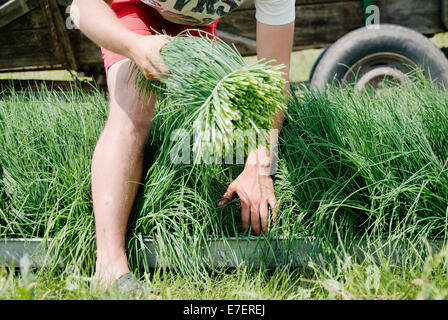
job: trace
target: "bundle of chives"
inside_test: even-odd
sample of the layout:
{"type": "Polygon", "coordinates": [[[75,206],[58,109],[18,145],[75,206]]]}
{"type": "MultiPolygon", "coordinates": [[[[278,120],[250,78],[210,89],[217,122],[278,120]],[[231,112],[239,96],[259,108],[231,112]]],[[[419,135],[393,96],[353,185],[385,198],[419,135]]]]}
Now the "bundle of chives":
{"type": "MultiPolygon", "coordinates": [[[[161,122],[161,135],[168,136],[173,129],[186,129],[189,133],[194,135],[193,150],[198,157],[204,154],[215,154],[225,149],[234,148],[234,143],[244,132],[250,146],[256,146],[262,143],[273,123],[274,116],[286,108],[286,98],[284,87],[286,82],[281,71],[283,65],[273,65],[273,61],[259,61],[252,65],[247,65],[237,51],[225,43],[204,32],[199,32],[199,36],[193,36],[187,31],[175,37],[161,50],[161,54],[171,73],[163,76],[163,85],[157,82],[148,80],[138,70],[137,87],[142,93],[157,92],[162,99],[158,104],[157,116],[161,122]]],[[[245,144],[245,153],[249,151],[245,144]]]]}

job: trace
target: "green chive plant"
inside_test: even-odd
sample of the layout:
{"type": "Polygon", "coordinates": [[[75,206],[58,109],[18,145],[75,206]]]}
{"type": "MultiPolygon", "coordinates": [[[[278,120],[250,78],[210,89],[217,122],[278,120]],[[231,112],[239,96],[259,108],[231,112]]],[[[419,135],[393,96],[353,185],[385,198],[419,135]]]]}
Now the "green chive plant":
{"type": "MultiPolygon", "coordinates": [[[[276,224],[271,224],[266,240],[278,235],[291,242],[296,236],[307,237],[323,248],[323,258],[327,261],[350,253],[356,241],[361,241],[374,250],[376,256],[405,265],[424,260],[425,253],[429,252],[426,240],[445,237],[448,224],[447,206],[448,192],[448,95],[418,74],[402,87],[388,89],[378,94],[367,91],[359,93],[349,88],[332,88],[324,93],[313,92],[304,87],[296,88],[289,103],[287,119],[281,132],[278,169],[273,177],[280,215],[276,224]]],[[[100,92],[86,93],[76,90],[62,94],[42,89],[37,92],[3,92],[0,101],[0,237],[49,237],[46,271],[74,265],[83,272],[93,273],[95,259],[95,240],[90,187],[90,163],[93,150],[106,118],[107,100],[100,92]]],[[[217,203],[228,186],[241,172],[241,165],[211,164],[173,164],[167,151],[171,136],[162,135],[168,124],[162,116],[155,123],[147,146],[144,181],[133,210],[128,230],[128,253],[133,270],[151,271],[146,254],[145,237],[153,239],[160,264],[197,279],[202,279],[207,269],[213,268],[210,260],[218,258],[211,251],[209,238],[246,237],[250,232],[241,231],[240,205],[238,198],[221,208],[217,203]]]]}
{"type": "Polygon", "coordinates": [[[169,136],[174,129],[184,129],[194,137],[193,148],[195,160],[199,160],[204,154],[211,155],[222,152],[223,148],[233,151],[235,138],[242,133],[252,131],[255,135],[247,135],[251,139],[245,147],[245,152],[249,152],[247,145],[258,146],[258,140],[263,141],[272,125],[275,115],[286,108],[285,80],[281,71],[284,65],[273,65],[273,61],[261,61],[248,66],[236,50],[208,33],[199,31],[199,36],[192,36],[188,30],[170,39],[169,43],[161,50],[161,54],[171,74],[163,75],[162,84],[147,80],[136,67],[136,86],[146,97],[156,90],[160,99],[156,117],[160,118],[159,135],[169,136]]]}

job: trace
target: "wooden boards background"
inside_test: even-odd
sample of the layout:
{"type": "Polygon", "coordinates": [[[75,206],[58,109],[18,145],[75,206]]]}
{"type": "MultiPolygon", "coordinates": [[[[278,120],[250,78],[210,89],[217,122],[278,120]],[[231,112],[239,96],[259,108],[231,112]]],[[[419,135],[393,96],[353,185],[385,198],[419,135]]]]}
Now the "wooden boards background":
{"type": "MultiPolygon", "coordinates": [[[[64,64],[59,55],[56,54],[55,45],[43,7],[43,0],[0,0],[0,71],[8,69],[39,68],[48,69],[61,68],[64,64]]],[[[314,47],[326,47],[347,33],[363,25],[363,5],[361,0],[296,0],[296,16],[294,42],[294,49],[300,49],[314,47]]],[[[406,26],[425,34],[431,34],[446,31],[442,16],[443,9],[442,4],[445,0],[376,0],[375,4],[379,6],[381,23],[392,23],[406,26]]],[[[243,5],[231,14],[222,18],[218,26],[224,40],[230,42],[236,42],[238,50],[244,55],[251,55],[255,53],[255,36],[256,26],[254,0],[247,0],[243,5]]],[[[91,65],[101,65],[102,61],[99,48],[76,29],[67,29],[65,32],[69,39],[78,69],[85,70],[91,65]]],[[[72,0],[55,0],[59,4],[60,16],[64,22],[68,19],[67,7],[72,0]]]]}

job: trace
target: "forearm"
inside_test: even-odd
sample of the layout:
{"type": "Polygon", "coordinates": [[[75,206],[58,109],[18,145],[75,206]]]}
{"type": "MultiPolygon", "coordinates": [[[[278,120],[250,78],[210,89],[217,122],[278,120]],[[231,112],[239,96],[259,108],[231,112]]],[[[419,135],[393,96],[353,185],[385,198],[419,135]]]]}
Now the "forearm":
{"type": "MultiPolygon", "coordinates": [[[[261,230],[266,233],[268,229],[269,216],[268,207],[272,208],[272,221],[276,222],[278,216],[277,203],[274,190],[273,180],[271,176],[273,170],[276,166],[276,159],[277,137],[282,126],[284,117],[284,113],[278,113],[273,120],[272,129],[268,138],[269,149],[262,145],[249,153],[244,170],[230,185],[218,205],[221,206],[225,204],[237,193],[241,200],[241,213],[243,229],[246,230],[250,222],[254,235],[259,235],[261,230]]],[[[257,22],[257,55],[259,59],[265,58],[269,60],[275,59],[277,64],[284,64],[286,67],[284,71],[285,80],[289,81],[289,77],[290,59],[292,48],[294,28],[294,21],[285,25],[269,25],[257,22]]],[[[289,95],[289,83],[285,88],[285,94],[289,95]]],[[[295,4],[292,1],[290,5],[295,4]]]]}
{"type": "Polygon", "coordinates": [[[97,0],[74,0],[72,4],[71,17],[85,35],[98,45],[112,51],[129,57],[131,45],[139,35],[129,30],[121,24],[113,11],[106,2],[110,2],[111,1],[97,0]]]}
{"type": "MultiPolygon", "coordinates": [[[[285,79],[287,81],[285,87],[285,94],[289,95],[290,86],[289,83],[289,76],[291,55],[293,43],[294,26],[294,22],[285,25],[277,26],[272,26],[257,22],[257,59],[276,60],[275,64],[282,64],[286,66],[283,70],[285,79]]],[[[260,167],[270,167],[274,156],[274,153],[263,147],[260,147],[249,154],[246,164],[251,165],[256,164],[260,167]]],[[[270,146],[270,150],[275,150],[277,143],[277,139],[283,124],[284,118],[284,112],[279,112],[274,118],[271,132],[268,138],[270,146]]]]}

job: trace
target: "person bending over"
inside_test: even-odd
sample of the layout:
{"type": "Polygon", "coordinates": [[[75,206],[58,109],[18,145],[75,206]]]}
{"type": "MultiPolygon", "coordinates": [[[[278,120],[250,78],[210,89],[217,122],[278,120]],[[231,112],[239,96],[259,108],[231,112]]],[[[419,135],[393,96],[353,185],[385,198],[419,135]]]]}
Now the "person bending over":
{"type": "MultiPolygon", "coordinates": [[[[106,71],[110,101],[108,118],[94,151],[91,169],[92,194],[97,248],[96,275],[105,287],[114,282],[125,282],[133,277],[129,270],[125,247],[125,237],[128,220],[142,177],[144,147],[152,126],[155,102],[153,97],[149,102],[140,100],[133,81],[127,81],[132,74],[131,64],[135,63],[148,79],[156,80],[169,71],[161,58],[160,51],[167,43],[167,39],[161,33],[173,36],[184,30],[194,28],[217,35],[216,27],[219,17],[229,13],[242,4],[245,0],[74,0],[71,8],[71,17],[85,35],[101,47],[106,71]]],[[[245,230],[251,225],[253,234],[258,235],[262,232],[267,232],[269,215],[267,207],[276,208],[273,181],[269,173],[273,157],[263,146],[248,154],[243,171],[229,186],[218,205],[223,206],[236,194],[240,197],[242,225],[245,230]]],[[[257,58],[276,59],[276,63],[286,65],[284,76],[288,81],[294,29],[295,0],[255,0],[257,24],[256,28],[257,58]]],[[[280,112],[274,119],[273,129],[281,130],[284,115],[280,112]]]]}

